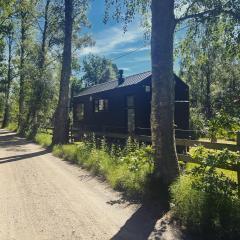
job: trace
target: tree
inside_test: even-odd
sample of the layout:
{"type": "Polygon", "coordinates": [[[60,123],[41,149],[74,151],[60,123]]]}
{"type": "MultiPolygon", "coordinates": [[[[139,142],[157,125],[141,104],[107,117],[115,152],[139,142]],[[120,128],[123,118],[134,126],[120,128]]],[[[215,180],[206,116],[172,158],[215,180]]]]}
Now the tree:
{"type": "Polygon", "coordinates": [[[182,41],[178,50],[178,54],[181,58],[180,70],[181,76],[189,85],[191,89],[191,107],[198,109],[199,112],[204,114],[207,119],[210,119],[215,116],[217,112],[224,109],[224,111],[233,117],[238,117],[237,104],[234,104],[237,100],[239,77],[239,41],[236,34],[225,34],[234,32],[235,24],[229,19],[221,19],[216,23],[209,23],[198,28],[194,22],[189,27],[186,36],[182,41]]]}
{"type": "Polygon", "coordinates": [[[69,97],[69,88],[72,64],[72,47],[73,43],[78,48],[88,45],[90,41],[90,37],[86,36],[82,37],[79,37],[79,32],[83,26],[88,26],[87,16],[86,14],[88,7],[88,0],[65,0],[65,4],[64,35],[64,48],[62,58],[62,66],[61,75],[60,90],[58,104],[55,114],[53,138],[53,144],[62,144],[68,142],[69,134],[69,97]]]}
{"type": "Polygon", "coordinates": [[[8,25],[7,35],[6,37],[8,52],[7,74],[6,86],[5,99],[4,115],[3,117],[2,128],[6,128],[9,123],[10,117],[10,93],[11,85],[13,78],[12,60],[13,56],[13,41],[14,41],[13,37],[14,33],[13,32],[14,30],[12,21],[10,21],[10,23],[8,25]]]}
{"type": "Polygon", "coordinates": [[[84,73],[84,74],[81,80],[86,86],[90,86],[98,84],[117,79],[118,71],[116,64],[114,64],[109,60],[104,57],[102,57],[94,55],[89,56],[83,60],[83,65],[82,69],[84,73]]]}
{"type": "Polygon", "coordinates": [[[24,134],[25,128],[26,126],[24,117],[25,113],[25,104],[26,86],[25,86],[27,70],[26,72],[26,60],[28,49],[27,47],[28,41],[30,37],[29,33],[32,26],[33,16],[34,7],[37,1],[21,0],[19,3],[19,9],[20,29],[20,53],[19,74],[19,106],[18,127],[20,134],[24,134]]]}
{"type": "MultiPolygon", "coordinates": [[[[231,18],[240,19],[239,15],[240,5],[239,1],[230,1],[222,0],[216,1],[210,0],[206,1],[196,0],[190,0],[186,1],[182,0],[151,0],[151,48],[152,70],[152,109],[151,118],[152,142],[155,158],[155,164],[153,176],[155,182],[168,186],[175,180],[179,173],[175,142],[174,125],[174,89],[173,66],[173,49],[174,33],[177,25],[182,23],[186,24],[190,21],[200,22],[199,23],[213,19],[217,21],[220,15],[226,15],[231,18]]],[[[107,10],[115,5],[114,17],[119,20],[123,19],[126,25],[133,19],[135,14],[140,12],[144,15],[148,14],[150,1],[146,0],[132,0],[124,1],[106,0],[106,6],[107,10]]],[[[106,21],[110,15],[106,13],[106,21]]]]}
{"type": "Polygon", "coordinates": [[[53,136],[53,144],[63,144],[68,142],[69,134],[69,115],[68,117],[69,109],[69,87],[71,71],[72,51],[72,37],[73,15],[73,0],[65,0],[65,25],[64,42],[63,59],[61,75],[60,90],[59,99],[57,108],[55,116],[53,136]]]}
{"type": "Polygon", "coordinates": [[[47,0],[43,3],[45,3],[43,11],[42,10],[43,16],[43,29],[41,29],[42,37],[42,38],[39,49],[38,56],[38,61],[36,65],[37,69],[38,67],[37,75],[35,78],[31,100],[31,104],[30,109],[29,116],[27,120],[31,127],[30,135],[33,139],[35,137],[37,133],[42,121],[41,120],[40,112],[43,107],[46,103],[46,100],[47,96],[46,91],[48,90],[48,86],[46,86],[46,79],[50,76],[47,76],[46,71],[46,62],[47,46],[49,35],[48,37],[49,23],[49,18],[50,6],[51,0],[47,0]]]}

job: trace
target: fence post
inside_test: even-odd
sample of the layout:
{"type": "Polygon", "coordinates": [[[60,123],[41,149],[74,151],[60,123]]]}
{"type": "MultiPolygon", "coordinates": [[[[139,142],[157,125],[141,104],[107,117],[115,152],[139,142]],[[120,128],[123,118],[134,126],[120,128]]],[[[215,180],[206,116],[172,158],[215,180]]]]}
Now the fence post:
{"type": "Polygon", "coordinates": [[[240,150],[240,131],[239,131],[235,134],[237,134],[237,145],[240,150]]]}

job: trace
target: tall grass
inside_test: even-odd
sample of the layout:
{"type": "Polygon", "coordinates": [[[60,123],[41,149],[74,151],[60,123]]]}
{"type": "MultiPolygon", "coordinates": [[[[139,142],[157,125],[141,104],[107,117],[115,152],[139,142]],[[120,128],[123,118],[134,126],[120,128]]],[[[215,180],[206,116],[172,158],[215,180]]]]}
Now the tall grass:
{"type": "Polygon", "coordinates": [[[230,152],[228,149],[215,151],[216,150],[209,150],[202,147],[196,147],[190,152],[193,158],[198,160],[199,164],[191,165],[186,171],[171,187],[171,193],[173,205],[173,214],[186,226],[188,230],[192,230],[203,236],[204,239],[214,239],[229,240],[240,239],[240,199],[238,195],[238,184],[232,176],[219,169],[218,166],[230,166],[239,162],[239,152],[230,152]]]}
{"type": "Polygon", "coordinates": [[[147,187],[148,177],[152,171],[153,166],[152,161],[152,155],[151,148],[146,146],[136,147],[135,142],[128,142],[125,148],[120,151],[118,146],[113,145],[109,149],[103,139],[100,147],[97,149],[95,142],[91,141],[80,142],[76,144],[60,145],[53,146],[53,154],[66,160],[77,164],[93,172],[94,174],[103,176],[114,189],[121,190],[125,192],[129,196],[143,196],[147,187]]]}

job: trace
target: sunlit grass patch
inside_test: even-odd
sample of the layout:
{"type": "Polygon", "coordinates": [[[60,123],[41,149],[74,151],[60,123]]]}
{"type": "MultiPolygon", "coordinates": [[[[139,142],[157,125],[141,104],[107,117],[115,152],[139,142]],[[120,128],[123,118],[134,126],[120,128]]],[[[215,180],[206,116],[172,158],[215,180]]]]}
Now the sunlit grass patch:
{"type": "Polygon", "coordinates": [[[51,135],[47,133],[38,133],[35,138],[34,141],[44,147],[49,147],[52,143],[52,135],[51,135]]]}
{"type": "Polygon", "coordinates": [[[75,144],[60,145],[54,146],[53,151],[54,155],[77,164],[91,171],[93,174],[103,176],[109,183],[114,189],[121,190],[125,192],[128,196],[143,195],[147,184],[148,177],[152,170],[152,164],[151,149],[148,147],[143,147],[133,150],[131,147],[131,151],[128,152],[126,149],[122,150],[122,154],[119,153],[119,156],[112,154],[112,149],[108,150],[104,147],[97,148],[93,143],[87,142],[79,142],[75,144]]]}
{"type": "Polygon", "coordinates": [[[13,123],[9,123],[9,125],[7,127],[8,130],[13,131],[17,131],[18,128],[17,123],[11,122],[13,123]]]}

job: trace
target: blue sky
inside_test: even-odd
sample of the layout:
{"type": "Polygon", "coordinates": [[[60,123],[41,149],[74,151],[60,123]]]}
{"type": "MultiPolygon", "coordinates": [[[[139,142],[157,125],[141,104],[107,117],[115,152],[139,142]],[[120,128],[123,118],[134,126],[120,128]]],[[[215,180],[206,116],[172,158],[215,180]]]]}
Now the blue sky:
{"type": "MultiPolygon", "coordinates": [[[[150,52],[149,42],[144,39],[144,30],[140,25],[140,21],[136,19],[135,21],[128,25],[128,31],[124,34],[123,30],[122,25],[112,20],[106,24],[103,23],[104,13],[104,0],[94,0],[89,11],[89,20],[92,26],[89,31],[95,41],[95,46],[86,48],[81,50],[80,54],[82,58],[90,53],[99,55],[104,56],[109,59],[114,59],[113,62],[117,64],[118,68],[124,70],[124,75],[126,76],[150,70],[151,69],[150,52]],[[138,48],[142,48],[137,51],[119,59],[115,59],[122,55],[123,55],[138,48]]],[[[177,73],[178,65],[179,64],[175,64],[175,70],[177,73]]],[[[178,32],[177,39],[183,34],[179,33],[178,32]]]]}

